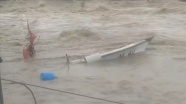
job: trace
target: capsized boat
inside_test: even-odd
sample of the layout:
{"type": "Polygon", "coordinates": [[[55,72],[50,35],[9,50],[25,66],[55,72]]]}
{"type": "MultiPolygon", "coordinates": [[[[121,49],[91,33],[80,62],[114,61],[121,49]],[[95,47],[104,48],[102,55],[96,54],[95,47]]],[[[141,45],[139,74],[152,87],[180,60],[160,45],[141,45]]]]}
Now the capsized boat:
{"type": "Polygon", "coordinates": [[[82,60],[77,60],[71,62],[73,63],[77,63],[81,62],[88,63],[94,62],[102,60],[107,60],[121,58],[137,53],[145,51],[145,50],[147,46],[151,41],[154,37],[150,37],[150,38],[145,39],[141,41],[130,44],[121,48],[117,49],[104,53],[100,54],[101,53],[96,53],[88,56],[86,57],[82,60]]]}

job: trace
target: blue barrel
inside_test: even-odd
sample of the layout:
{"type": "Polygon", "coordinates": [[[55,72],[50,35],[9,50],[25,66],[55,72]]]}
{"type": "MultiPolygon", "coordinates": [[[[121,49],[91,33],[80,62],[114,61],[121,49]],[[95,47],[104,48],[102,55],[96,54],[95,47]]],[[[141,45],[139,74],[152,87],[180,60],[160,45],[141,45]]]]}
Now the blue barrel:
{"type": "Polygon", "coordinates": [[[54,73],[46,72],[48,73],[41,73],[40,75],[40,79],[43,80],[51,80],[55,79],[55,77],[54,73]]]}

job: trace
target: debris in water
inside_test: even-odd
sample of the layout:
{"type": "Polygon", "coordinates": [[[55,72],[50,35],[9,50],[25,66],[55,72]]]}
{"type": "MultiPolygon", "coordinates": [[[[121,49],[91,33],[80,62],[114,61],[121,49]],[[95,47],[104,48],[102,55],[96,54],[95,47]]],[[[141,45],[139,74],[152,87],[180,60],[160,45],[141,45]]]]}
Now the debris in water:
{"type": "Polygon", "coordinates": [[[29,43],[24,46],[23,49],[23,55],[24,59],[29,59],[27,58],[33,57],[34,53],[35,55],[34,44],[35,46],[34,41],[36,37],[31,31],[29,27],[29,24],[27,19],[28,36],[29,37],[25,38],[29,40],[29,43]]]}
{"type": "Polygon", "coordinates": [[[82,62],[84,62],[89,63],[98,61],[102,60],[106,60],[119,58],[123,58],[123,57],[131,55],[137,53],[144,51],[145,51],[146,48],[148,44],[153,38],[154,37],[149,37],[151,38],[148,38],[144,40],[134,43],[128,45],[124,47],[117,49],[114,50],[106,53],[100,54],[98,53],[85,57],[84,60],[78,61],[73,61],[73,63],[82,62]]]}
{"type": "Polygon", "coordinates": [[[55,73],[48,72],[44,72],[46,73],[41,73],[40,75],[40,79],[43,80],[54,80],[56,78],[54,74],[55,73]]]}

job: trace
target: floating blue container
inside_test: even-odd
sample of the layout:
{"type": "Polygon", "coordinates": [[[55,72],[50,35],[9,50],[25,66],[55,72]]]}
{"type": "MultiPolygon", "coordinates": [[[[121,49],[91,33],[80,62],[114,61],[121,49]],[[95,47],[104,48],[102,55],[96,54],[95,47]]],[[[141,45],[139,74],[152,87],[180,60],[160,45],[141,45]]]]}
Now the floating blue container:
{"type": "Polygon", "coordinates": [[[54,73],[46,72],[48,73],[41,73],[40,75],[40,79],[43,80],[51,80],[55,79],[55,77],[54,73]]]}

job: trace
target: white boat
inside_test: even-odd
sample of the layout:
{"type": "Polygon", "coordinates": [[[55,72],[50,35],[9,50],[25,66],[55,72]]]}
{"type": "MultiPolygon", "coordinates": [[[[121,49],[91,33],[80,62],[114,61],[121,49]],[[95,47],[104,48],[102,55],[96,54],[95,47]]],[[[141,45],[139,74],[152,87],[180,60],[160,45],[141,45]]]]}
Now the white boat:
{"type": "Polygon", "coordinates": [[[107,52],[102,54],[98,53],[91,55],[88,56],[81,60],[77,60],[70,62],[67,54],[67,63],[89,63],[103,60],[107,60],[121,58],[137,53],[145,51],[146,48],[149,43],[153,38],[154,37],[149,37],[151,38],[148,38],[144,40],[130,44],[124,47],[110,51],[111,52],[107,52]]]}

